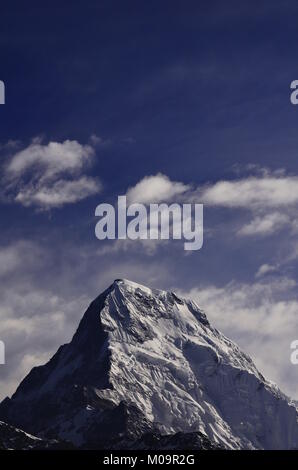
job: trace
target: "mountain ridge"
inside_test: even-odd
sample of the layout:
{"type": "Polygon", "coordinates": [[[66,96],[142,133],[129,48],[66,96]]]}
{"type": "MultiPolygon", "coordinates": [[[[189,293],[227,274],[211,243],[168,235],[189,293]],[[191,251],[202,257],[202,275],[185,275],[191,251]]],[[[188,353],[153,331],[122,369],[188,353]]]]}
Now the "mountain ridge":
{"type": "Polygon", "coordinates": [[[61,346],[47,364],[33,369],[21,383],[12,397],[4,400],[0,405],[0,419],[42,438],[68,441],[78,447],[103,447],[119,443],[119,447],[144,445],[144,436],[158,436],[164,443],[166,436],[197,434],[199,445],[205,440],[209,446],[233,449],[257,449],[298,448],[297,410],[277,387],[264,379],[247,354],[210,324],[204,312],[191,300],[182,298],[173,292],[154,289],[123,279],[118,279],[89,305],[70,343],[61,346]]]}

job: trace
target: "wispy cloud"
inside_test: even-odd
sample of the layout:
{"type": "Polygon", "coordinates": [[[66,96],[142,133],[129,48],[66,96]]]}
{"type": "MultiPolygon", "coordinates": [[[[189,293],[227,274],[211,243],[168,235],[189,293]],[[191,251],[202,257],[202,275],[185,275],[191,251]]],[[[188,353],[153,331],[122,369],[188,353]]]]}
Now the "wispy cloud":
{"type": "Polygon", "coordinates": [[[3,169],[2,185],[5,189],[5,195],[8,199],[25,206],[33,206],[43,209],[61,207],[66,204],[74,203],[87,197],[97,193],[101,190],[101,183],[95,178],[84,174],[92,164],[95,153],[94,148],[90,145],[83,145],[76,141],[52,142],[44,143],[39,139],[34,139],[30,145],[14,154],[7,161],[3,169]]]}
{"type": "Polygon", "coordinates": [[[201,196],[205,203],[212,205],[225,207],[236,208],[270,209],[278,207],[283,207],[291,205],[296,205],[298,202],[298,176],[275,176],[267,175],[259,177],[250,177],[238,180],[230,181],[220,181],[203,189],[201,193],[201,196]]]}
{"type": "Polygon", "coordinates": [[[273,212],[267,214],[261,215],[254,218],[238,230],[238,235],[245,236],[257,235],[264,236],[272,234],[278,231],[287,225],[291,225],[292,221],[289,215],[283,213],[277,212],[273,212]]]}
{"type": "Polygon", "coordinates": [[[286,227],[290,228],[293,232],[297,232],[298,194],[298,176],[287,176],[284,171],[272,172],[264,169],[256,176],[250,176],[240,179],[228,181],[220,181],[198,189],[194,197],[199,197],[207,206],[231,209],[240,209],[249,212],[253,217],[236,231],[239,236],[267,236],[277,232],[286,227]]]}
{"type": "Polygon", "coordinates": [[[278,269],[278,265],[273,265],[265,263],[261,265],[255,275],[255,278],[258,279],[268,274],[271,274],[277,271],[278,269]]]}
{"type": "Polygon", "coordinates": [[[15,197],[15,201],[20,203],[25,206],[36,206],[44,208],[49,208],[60,207],[66,204],[74,203],[86,198],[99,192],[101,188],[100,182],[91,177],[80,177],[79,179],[73,180],[68,180],[62,179],[51,183],[51,185],[40,185],[33,187],[27,185],[20,190],[15,197]]]}

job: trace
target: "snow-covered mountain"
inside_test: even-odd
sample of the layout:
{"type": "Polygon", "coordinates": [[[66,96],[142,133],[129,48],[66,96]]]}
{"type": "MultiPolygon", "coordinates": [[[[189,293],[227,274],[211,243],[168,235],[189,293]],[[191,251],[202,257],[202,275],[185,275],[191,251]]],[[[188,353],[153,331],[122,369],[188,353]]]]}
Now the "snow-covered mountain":
{"type": "Polygon", "coordinates": [[[298,416],[296,407],[277,387],[264,379],[248,356],[209,323],[205,314],[193,301],[180,298],[172,292],[151,289],[127,280],[116,280],[108,289],[93,301],[84,315],[71,342],[62,346],[46,365],[34,368],[23,381],[11,399],[7,398],[0,404],[0,419],[42,438],[52,438],[68,441],[79,447],[110,447],[129,448],[170,446],[185,447],[192,441],[197,448],[225,447],[231,449],[298,449],[298,416]]]}

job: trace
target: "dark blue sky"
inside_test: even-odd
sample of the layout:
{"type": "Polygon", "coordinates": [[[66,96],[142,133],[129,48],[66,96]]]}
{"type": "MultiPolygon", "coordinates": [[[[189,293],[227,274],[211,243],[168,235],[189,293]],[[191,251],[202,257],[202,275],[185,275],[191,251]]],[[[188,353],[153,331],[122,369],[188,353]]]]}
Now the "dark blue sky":
{"type": "MultiPolygon", "coordinates": [[[[98,151],[92,172],[103,180],[105,191],[102,198],[122,193],[145,175],[161,172],[173,179],[195,184],[233,178],[232,165],[256,163],[274,170],[282,166],[289,172],[297,172],[296,160],[298,111],[289,101],[289,84],[297,75],[296,45],[298,36],[297,25],[298,5],[294,2],[216,2],[161,2],[114,2],[53,2],[42,5],[38,2],[12,2],[1,8],[1,35],[0,40],[1,78],[6,84],[6,105],[0,108],[0,142],[19,140],[28,144],[34,136],[44,136],[47,141],[76,140],[84,145],[93,133],[110,143],[98,151]]],[[[44,216],[38,217],[26,209],[10,207],[3,207],[2,225],[6,226],[6,213],[15,230],[19,231],[21,218],[22,228],[48,224],[44,216]]],[[[92,215],[94,206],[98,200],[97,196],[92,200],[66,209],[66,213],[53,215],[56,224],[92,215]]]]}
{"type": "Polygon", "coordinates": [[[48,140],[72,138],[84,143],[92,132],[116,142],[114,147],[97,167],[100,174],[114,183],[118,167],[124,185],[131,180],[122,173],[127,164],[132,164],[135,177],[157,170],[199,181],[218,178],[234,163],[255,161],[278,168],[286,145],[288,169],[292,171],[296,169],[295,157],[297,113],[289,104],[289,84],[296,76],[297,12],[297,2],[240,2],[180,2],[140,2],[90,1],[35,3],[12,2],[1,8],[1,78],[7,84],[7,105],[1,109],[0,141],[14,138],[26,141],[34,135],[45,134],[48,140]],[[127,138],[135,139],[137,144],[128,148],[120,143],[127,138]],[[117,167],[111,176],[111,164],[117,167]]]}
{"type": "MultiPolygon", "coordinates": [[[[256,345],[253,338],[270,305],[286,301],[286,311],[296,312],[297,249],[296,208],[259,206],[255,214],[238,204],[205,207],[205,240],[203,249],[189,256],[177,245],[161,246],[153,253],[138,247],[112,248],[110,244],[101,245],[94,235],[94,210],[98,203],[111,201],[148,175],[165,174],[171,180],[201,188],[206,184],[214,185],[221,180],[234,182],[252,177],[262,180],[276,176],[276,170],[282,169],[285,178],[295,178],[298,173],[298,108],[290,104],[290,82],[298,77],[297,47],[298,41],[298,5],[296,1],[123,1],[25,2],[13,1],[1,6],[0,59],[0,78],[6,84],[6,104],[0,107],[0,149],[3,192],[8,188],[4,170],[16,153],[29,147],[33,138],[40,137],[44,146],[51,142],[77,141],[81,146],[89,144],[92,134],[101,139],[94,148],[95,156],[87,175],[100,179],[102,191],[75,203],[44,211],[32,206],[27,207],[3,196],[1,200],[0,240],[3,260],[8,266],[3,275],[5,289],[21,296],[35,290],[44,300],[49,295],[57,295],[59,307],[71,327],[48,342],[33,340],[29,333],[23,348],[31,359],[9,376],[12,384],[42,354],[47,354],[68,337],[81,313],[80,307],[70,322],[69,302],[84,295],[90,300],[114,278],[126,277],[158,287],[179,289],[187,293],[191,290],[206,302],[205,309],[243,309],[248,315],[251,308],[254,328],[250,333],[222,321],[219,314],[213,314],[215,322],[252,354],[256,353],[261,368],[270,361],[273,345],[280,340],[267,331],[256,345]],[[246,293],[245,302],[239,306],[237,298],[232,305],[222,296],[215,306],[211,289],[224,289],[230,300],[239,291],[246,293]],[[256,214],[259,236],[242,236],[256,214]],[[26,259],[29,253],[39,261],[33,264],[26,259]],[[264,218],[274,225],[259,226],[264,218]],[[260,299],[255,306],[249,303],[254,297],[260,299]]],[[[290,340],[297,316],[294,312],[275,356],[282,357],[278,372],[274,375],[275,355],[268,370],[269,374],[293,394],[297,372],[288,363],[290,340]]],[[[4,318],[33,318],[36,306],[33,301],[21,306],[13,300],[2,305],[4,318]]],[[[11,357],[19,361],[22,352],[11,345],[11,357]]],[[[10,326],[3,333],[8,343],[15,336],[10,326]]],[[[38,324],[31,335],[40,335],[42,327],[38,324]]],[[[283,308],[276,315],[282,323],[283,308]]],[[[46,313],[51,319],[52,309],[48,308],[46,313]]]]}

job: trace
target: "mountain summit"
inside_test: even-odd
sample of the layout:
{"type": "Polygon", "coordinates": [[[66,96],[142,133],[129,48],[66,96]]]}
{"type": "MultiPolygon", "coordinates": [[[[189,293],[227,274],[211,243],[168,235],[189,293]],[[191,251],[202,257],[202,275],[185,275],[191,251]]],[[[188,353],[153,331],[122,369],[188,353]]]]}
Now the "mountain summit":
{"type": "Polygon", "coordinates": [[[248,356],[210,324],[205,314],[193,301],[181,298],[172,292],[151,289],[127,280],[116,280],[111,286],[93,301],[85,313],[71,342],[61,347],[46,365],[33,368],[20,385],[11,399],[7,398],[0,404],[0,419],[42,439],[57,439],[81,448],[136,448],[181,447],[245,449],[298,449],[297,408],[277,387],[264,379],[248,356]]]}

